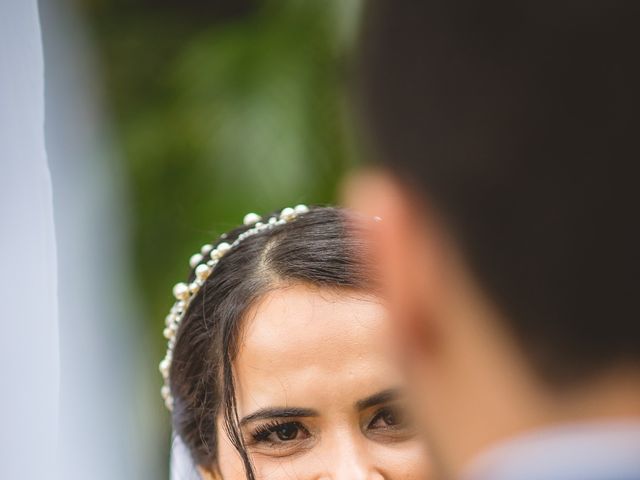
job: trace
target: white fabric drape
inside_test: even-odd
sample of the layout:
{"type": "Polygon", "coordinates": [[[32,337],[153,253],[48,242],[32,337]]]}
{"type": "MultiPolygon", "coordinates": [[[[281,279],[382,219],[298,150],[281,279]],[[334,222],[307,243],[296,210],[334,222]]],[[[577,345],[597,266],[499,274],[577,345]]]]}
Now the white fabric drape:
{"type": "Polygon", "coordinates": [[[85,21],[72,0],[43,0],[39,2],[45,67],[45,139],[52,179],[57,247],[61,386],[59,415],[60,427],[58,455],[60,480],[134,480],[159,479],[166,470],[166,436],[159,432],[156,413],[164,414],[162,402],[158,395],[159,381],[156,353],[140,329],[141,317],[135,306],[138,295],[131,281],[133,261],[129,231],[128,179],[115,143],[110,141],[108,120],[101,107],[103,77],[98,56],[85,29],[85,21]]]}
{"type": "Polygon", "coordinates": [[[176,436],[173,441],[171,453],[171,480],[202,480],[193,462],[186,446],[180,438],[181,437],[176,436]]]}
{"type": "Polygon", "coordinates": [[[56,246],[54,232],[52,189],[45,151],[44,126],[44,88],[41,37],[36,0],[1,0],[0,5],[0,303],[2,307],[2,330],[0,336],[0,376],[2,383],[0,398],[0,477],[9,480],[28,478],[51,478],[55,469],[59,375],[56,278],[56,246]]]}
{"type": "Polygon", "coordinates": [[[85,43],[70,24],[71,4],[65,0],[41,2],[39,13],[37,0],[0,0],[0,303],[3,312],[0,339],[0,478],[8,480],[31,478],[112,480],[159,478],[153,455],[165,441],[153,431],[154,417],[142,415],[154,400],[163,409],[157,396],[155,360],[144,358],[145,352],[135,327],[126,235],[124,182],[114,179],[116,163],[102,140],[104,131],[88,74],[94,71],[80,54],[85,43]],[[137,376],[146,363],[153,375],[137,376]]]}

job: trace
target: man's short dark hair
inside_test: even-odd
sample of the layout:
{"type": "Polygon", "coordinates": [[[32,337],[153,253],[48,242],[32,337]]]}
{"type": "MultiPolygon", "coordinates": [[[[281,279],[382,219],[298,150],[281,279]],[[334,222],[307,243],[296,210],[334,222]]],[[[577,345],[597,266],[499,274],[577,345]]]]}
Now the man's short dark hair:
{"type": "Polygon", "coordinates": [[[554,387],[584,380],[612,366],[640,366],[639,270],[639,193],[637,168],[640,158],[640,2],[632,0],[569,0],[403,1],[370,1],[363,34],[359,87],[372,140],[383,163],[426,195],[449,223],[478,282],[503,313],[509,327],[542,378],[554,387]]]}

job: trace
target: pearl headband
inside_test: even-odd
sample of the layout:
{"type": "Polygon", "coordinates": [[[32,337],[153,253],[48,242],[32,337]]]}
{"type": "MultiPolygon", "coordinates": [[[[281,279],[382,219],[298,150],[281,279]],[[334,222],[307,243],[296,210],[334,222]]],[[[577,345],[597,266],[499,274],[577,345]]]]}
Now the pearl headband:
{"type": "MultiPolygon", "coordinates": [[[[205,244],[199,252],[191,256],[189,262],[190,267],[195,270],[195,277],[192,283],[179,282],[173,288],[173,294],[176,300],[165,320],[166,327],[163,333],[168,342],[166,355],[159,365],[159,369],[164,381],[161,391],[166,407],[171,411],[173,408],[174,400],[170,390],[169,377],[178,328],[188,309],[191,302],[207,279],[212,273],[215,267],[221,258],[245,239],[261,232],[292,221],[300,215],[308,212],[309,208],[305,205],[298,205],[294,208],[284,208],[279,215],[270,217],[268,221],[262,222],[262,218],[253,212],[244,216],[244,226],[253,226],[239,235],[237,239],[230,244],[224,241],[219,243],[215,248],[210,244],[205,244]]],[[[221,238],[226,238],[225,233],[221,238]]]]}

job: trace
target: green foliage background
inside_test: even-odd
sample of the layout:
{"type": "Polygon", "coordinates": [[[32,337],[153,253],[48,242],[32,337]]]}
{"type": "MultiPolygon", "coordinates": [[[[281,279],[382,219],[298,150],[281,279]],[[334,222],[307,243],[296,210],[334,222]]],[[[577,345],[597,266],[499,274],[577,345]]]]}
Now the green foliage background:
{"type": "Polygon", "coordinates": [[[349,54],[356,31],[359,8],[359,0],[280,0],[260,3],[229,19],[205,18],[198,8],[181,7],[180,3],[142,4],[123,13],[121,2],[89,2],[85,5],[102,59],[107,99],[118,143],[131,183],[136,267],[154,328],[159,326],[169,301],[171,284],[185,276],[187,257],[215,235],[239,223],[246,211],[263,212],[300,202],[325,203],[334,201],[340,177],[354,164],[355,154],[349,130],[345,85],[349,54]]]}
{"type": "MultiPolygon", "coordinates": [[[[346,88],[349,59],[358,24],[361,0],[276,0],[260,2],[234,1],[163,1],[84,0],[78,5],[87,22],[99,55],[104,83],[105,101],[115,132],[116,147],[121,151],[130,182],[136,280],[141,294],[144,324],[160,360],[165,345],[161,336],[163,319],[171,301],[171,285],[185,277],[189,255],[222,232],[239,223],[247,211],[263,212],[299,203],[329,203],[335,200],[340,177],[354,164],[356,156],[349,127],[346,88]]],[[[152,375],[161,383],[154,363],[152,375]]]]}

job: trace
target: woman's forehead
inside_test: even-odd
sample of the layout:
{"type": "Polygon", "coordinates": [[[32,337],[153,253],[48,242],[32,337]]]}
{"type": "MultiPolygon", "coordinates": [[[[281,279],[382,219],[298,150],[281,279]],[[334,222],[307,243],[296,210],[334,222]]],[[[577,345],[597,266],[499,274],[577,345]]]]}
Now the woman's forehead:
{"type": "Polygon", "coordinates": [[[368,351],[373,345],[388,343],[386,311],[374,297],[348,290],[326,289],[303,285],[295,285],[270,291],[260,299],[247,315],[245,319],[239,357],[254,357],[272,361],[293,355],[301,359],[319,352],[333,352],[337,349],[343,349],[349,353],[357,349],[368,351]]]}
{"type": "Polygon", "coordinates": [[[359,398],[370,390],[388,388],[388,383],[397,384],[399,374],[391,356],[386,311],[374,298],[355,293],[301,286],[295,286],[270,292],[252,310],[247,317],[243,338],[234,366],[237,378],[239,403],[248,408],[263,408],[265,404],[302,402],[309,403],[313,399],[320,403],[328,395],[327,388],[342,395],[345,401],[359,398]]]}

